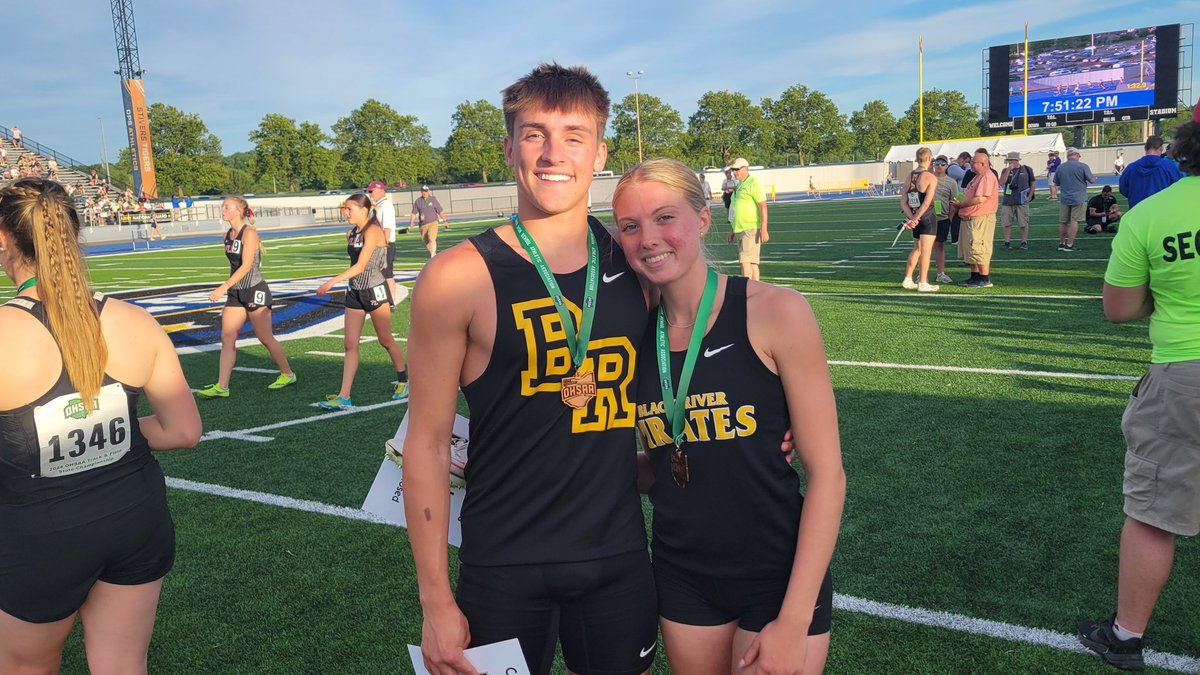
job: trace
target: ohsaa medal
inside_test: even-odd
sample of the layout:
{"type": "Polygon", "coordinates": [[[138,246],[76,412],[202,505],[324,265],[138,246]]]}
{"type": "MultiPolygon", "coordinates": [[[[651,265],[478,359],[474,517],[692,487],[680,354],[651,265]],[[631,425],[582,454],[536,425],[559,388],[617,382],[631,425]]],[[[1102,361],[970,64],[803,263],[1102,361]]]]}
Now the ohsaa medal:
{"type": "Polygon", "coordinates": [[[583,373],[577,372],[575,377],[565,377],[561,383],[561,394],[562,402],[567,406],[574,409],[584,409],[596,395],[596,384],[594,372],[589,372],[583,373]]]}

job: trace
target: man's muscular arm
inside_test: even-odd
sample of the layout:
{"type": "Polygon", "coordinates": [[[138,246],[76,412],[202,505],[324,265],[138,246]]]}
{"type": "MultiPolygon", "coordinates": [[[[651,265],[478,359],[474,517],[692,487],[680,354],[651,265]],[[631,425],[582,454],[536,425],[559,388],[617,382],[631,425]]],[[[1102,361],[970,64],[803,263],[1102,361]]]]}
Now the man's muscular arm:
{"type": "Polygon", "coordinates": [[[469,628],[453,597],[449,581],[448,554],[450,441],[457,407],[460,376],[466,356],[471,315],[470,294],[464,294],[461,279],[454,274],[456,266],[470,265],[476,252],[468,247],[457,247],[430,261],[418,278],[412,297],[408,360],[410,376],[409,425],[404,447],[404,504],[423,614],[422,651],[431,673],[476,673],[461,653],[470,643],[469,628]]]}

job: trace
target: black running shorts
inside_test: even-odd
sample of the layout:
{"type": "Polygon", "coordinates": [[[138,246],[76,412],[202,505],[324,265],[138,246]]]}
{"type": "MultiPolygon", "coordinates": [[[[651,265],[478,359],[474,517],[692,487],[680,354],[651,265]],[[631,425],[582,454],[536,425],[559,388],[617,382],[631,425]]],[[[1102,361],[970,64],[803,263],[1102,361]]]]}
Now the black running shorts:
{"type": "Polygon", "coordinates": [[[937,221],[936,235],[935,240],[937,242],[945,242],[949,238],[951,226],[951,219],[941,219],[937,221]]]}
{"type": "Polygon", "coordinates": [[[360,310],[370,313],[382,307],[391,305],[391,295],[386,282],[367,289],[359,289],[347,288],[344,300],[345,308],[360,310]]]}
{"type": "Polygon", "coordinates": [[[557,642],[561,643],[565,664],[572,673],[585,674],[637,675],[651,668],[657,649],[658,629],[653,575],[647,551],[638,551],[598,560],[572,563],[486,567],[461,564],[457,590],[457,602],[468,621],[473,646],[518,638],[532,674],[550,673],[557,642]]]}
{"type": "Polygon", "coordinates": [[[917,226],[912,231],[913,238],[917,239],[921,236],[932,236],[936,235],[937,229],[937,221],[936,214],[927,212],[918,222],[917,226]]]}
{"type": "Polygon", "coordinates": [[[175,540],[173,523],[163,494],[157,494],[136,505],[84,525],[52,532],[4,532],[0,548],[0,610],[20,620],[33,623],[49,623],[64,619],[79,611],[96,581],[119,585],[137,585],[149,583],[164,577],[174,564],[175,540]]]}
{"type": "Polygon", "coordinates": [[[243,307],[250,313],[264,307],[270,308],[272,301],[272,296],[268,284],[264,281],[250,288],[240,289],[228,289],[226,306],[243,307]]]}
{"type": "MultiPolygon", "coordinates": [[[[676,623],[693,626],[715,626],[737,621],[740,629],[757,633],[778,616],[787,590],[788,575],[770,579],[726,579],[697,575],[661,561],[656,561],[653,566],[659,601],[659,613],[663,618],[676,623]]],[[[833,594],[831,574],[827,571],[819,593],[808,635],[819,635],[830,632],[833,594]]]]}

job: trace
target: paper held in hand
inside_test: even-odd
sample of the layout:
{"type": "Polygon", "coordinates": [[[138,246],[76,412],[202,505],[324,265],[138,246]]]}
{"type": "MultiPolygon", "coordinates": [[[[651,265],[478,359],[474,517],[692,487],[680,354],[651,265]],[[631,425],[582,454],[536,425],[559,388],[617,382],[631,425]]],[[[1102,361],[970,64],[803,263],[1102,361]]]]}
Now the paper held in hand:
{"type": "MultiPolygon", "coordinates": [[[[529,675],[530,672],[521,652],[518,639],[514,639],[467,649],[463,653],[477,672],[490,675],[529,675]]],[[[409,651],[416,675],[429,675],[429,671],[424,666],[419,646],[408,645],[409,651]]]]}
{"type": "MultiPolygon", "coordinates": [[[[380,516],[388,521],[407,528],[403,502],[403,469],[385,456],[362,507],[364,511],[380,516]]],[[[450,493],[450,512],[448,542],[451,546],[460,547],[462,539],[460,516],[466,488],[450,486],[450,476],[447,476],[447,488],[450,493]]],[[[457,414],[453,429],[452,444],[457,444],[464,456],[469,437],[469,419],[457,414]]],[[[403,448],[408,426],[408,416],[407,411],[394,436],[388,443],[394,448],[403,448]]]]}

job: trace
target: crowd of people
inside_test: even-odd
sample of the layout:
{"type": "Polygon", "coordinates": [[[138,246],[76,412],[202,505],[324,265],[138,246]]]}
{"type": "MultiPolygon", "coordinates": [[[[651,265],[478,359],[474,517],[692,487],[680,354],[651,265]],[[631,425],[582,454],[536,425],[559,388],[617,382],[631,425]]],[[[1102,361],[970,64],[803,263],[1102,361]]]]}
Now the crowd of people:
{"type": "MultiPolygon", "coordinates": [[[[604,167],[609,94],[586,68],[542,64],[504,90],[505,156],[517,182],[517,209],[508,222],[434,255],[438,225],[449,223],[426,187],[412,212],[431,256],[413,289],[408,363],[391,331],[395,219],[382,182],[346,199],[348,268],[319,287],[319,296],[345,281],[345,362],[340,390],[318,404],[329,411],[350,407],[362,327],[369,316],[397,375],[392,398],[408,398],[410,421],[403,450],[404,502],[423,615],[421,654],[430,673],[476,673],[462,650],[516,637],[531,673],[548,673],[557,650],[573,673],[645,673],[657,656],[659,633],[674,672],[822,672],[831,642],[833,591],[831,569],[846,492],[834,397],[819,325],[801,293],[759,281],[760,247],[769,240],[766,200],[744,157],[729,166],[727,241],[737,244],[741,276],[720,275],[710,264],[703,241],[715,222],[700,180],[676,160],[648,159],[622,175],[613,196],[613,230],[587,214],[592,175],[604,167]],[[450,584],[448,554],[450,440],[461,390],[472,413],[457,589],[450,584]],[[639,493],[648,494],[654,518],[648,540],[639,493]]],[[[18,292],[0,311],[0,349],[28,355],[0,374],[0,671],[55,670],[75,619],[83,620],[88,663],[95,672],[143,672],[163,577],[174,562],[174,537],[155,451],[195,446],[200,436],[200,416],[170,340],[149,313],[91,292],[78,240],[81,221],[71,196],[55,181],[27,176],[0,190],[0,264],[18,292]],[[153,414],[136,418],[142,396],[153,414]]],[[[1143,634],[1170,568],[1175,537],[1200,535],[1200,488],[1195,448],[1200,446],[1200,265],[1194,235],[1200,176],[1200,117],[1176,134],[1175,160],[1187,176],[1120,214],[1109,191],[1079,214],[1076,189],[1091,176],[1072,147],[1052,180],[1061,190],[1061,251],[1073,241],[1072,223],[1087,217],[1121,221],[1104,281],[1104,312],[1113,323],[1151,318],[1152,365],[1131,396],[1124,424],[1128,448],[1117,610],[1113,618],[1080,624],[1079,640],[1115,666],[1141,667],[1143,634]]],[[[1032,173],[1012,154],[998,175],[985,148],[950,159],[920,148],[899,202],[915,241],[903,285],[924,292],[932,257],[945,284],[944,242],[957,241],[973,288],[988,288],[997,213],[1002,208],[1007,247],[1014,222],[1027,249],[1027,205],[1035,197],[1032,173]]],[[[263,247],[246,200],[228,196],[221,207],[230,275],[209,297],[224,302],[218,382],[198,392],[203,399],[229,399],[239,333],[248,321],[280,370],[271,391],[298,381],[272,329],[270,288],[260,269],[263,247]]]]}

